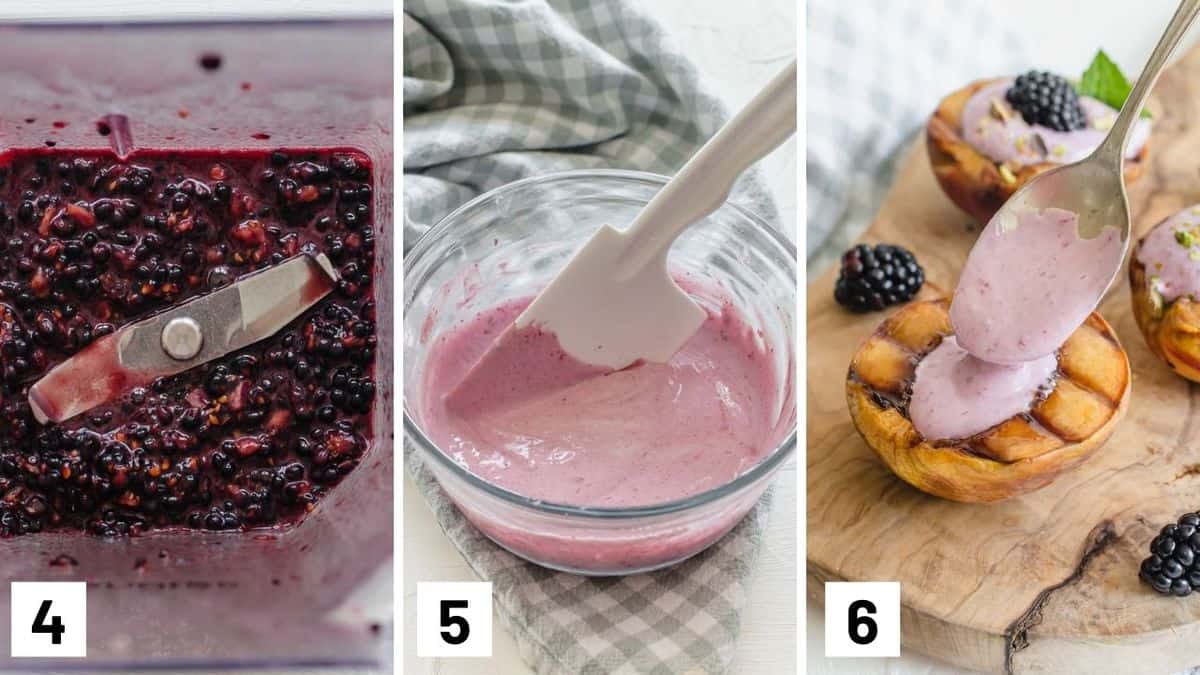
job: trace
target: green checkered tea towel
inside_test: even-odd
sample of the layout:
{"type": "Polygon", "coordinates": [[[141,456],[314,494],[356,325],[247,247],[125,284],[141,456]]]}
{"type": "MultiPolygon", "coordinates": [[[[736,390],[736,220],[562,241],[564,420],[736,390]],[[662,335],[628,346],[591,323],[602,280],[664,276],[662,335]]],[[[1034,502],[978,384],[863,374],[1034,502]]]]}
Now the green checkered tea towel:
{"type": "MultiPolygon", "coordinates": [[[[519,2],[472,0],[406,0],[404,7],[404,240],[406,251],[424,231],[466,200],[513,180],[567,169],[622,168],[672,174],[729,116],[717,99],[703,89],[696,70],[653,22],[623,0],[526,0],[519,2]]],[[[515,637],[527,662],[539,673],[648,673],[669,675],[728,671],[768,508],[764,499],[733,532],[702,554],[664,571],[618,578],[594,579],[551,571],[523,562],[492,543],[467,522],[439,487],[417,453],[405,447],[406,464],[445,532],[481,578],[493,582],[498,615],[515,637]]],[[[778,214],[761,180],[752,171],[737,184],[730,199],[774,223],[778,214]]]]}

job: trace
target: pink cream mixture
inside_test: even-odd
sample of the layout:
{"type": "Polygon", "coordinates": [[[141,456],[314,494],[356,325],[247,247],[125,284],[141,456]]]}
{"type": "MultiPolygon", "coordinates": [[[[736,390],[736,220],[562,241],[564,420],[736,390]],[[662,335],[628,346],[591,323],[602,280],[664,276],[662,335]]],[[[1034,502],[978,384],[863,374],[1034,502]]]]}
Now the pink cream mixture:
{"type": "Polygon", "coordinates": [[[1159,224],[1143,239],[1137,254],[1138,260],[1143,264],[1154,288],[1169,302],[1186,295],[1200,298],[1200,204],[1183,209],[1159,224]]]}
{"type": "Polygon", "coordinates": [[[963,439],[992,427],[1015,415],[1027,411],[1041,388],[1050,382],[1057,367],[1057,360],[1054,355],[1045,356],[1031,362],[1014,366],[990,363],[974,357],[960,346],[954,336],[948,336],[918,364],[909,410],[913,425],[928,439],[963,439]]]}
{"type": "Polygon", "coordinates": [[[954,332],[917,365],[909,414],[918,433],[931,440],[960,439],[973,436],[1031,408],[1039,390],[1052,384],[1057,367],[1057,350],[1094,309],[1112,279],[1106,272],[1118,268],[1125,249],[1117,228],[1105,228],[1099,236],[1087,240],[1078,236],[1078,214],[1061,209],[1020,212],[1015,219],[1006,219],[1003,213],[988,223],[967,259],[949,313],[954,332]]]}
{"type": "MultiPolygon", "coordinates": [[[[1005,96],[1014,79],[1008,78],[983,87],[970,98],[963,109],[961,125],[964,139],[974,148],[996,162],[1008,162],[1018,166],[1047,162],[1064,164],[1082,160],[1098,147],[1115,120],[1118,111],[1098,100],[1081,95],[1079,99],[1087,124],[1086,128],[1065,132],[1038,125],[1030,125],[1006,101],[1005,96]]],[[[1136,157],[1150,136],[1151,121],[1140,117],[1134,124],[1126,150],[1126,158],[1136,157]]]]}
{"type": "Polygon", "coordinates": [[[730,304],[710,313],[702,327],[668,363],[640,363],[617,372],[580,379],[574,375],[579,366],[558,350],[546,348],[545,335],[530,334],[529,339],[506,341],[515,350],[504,359],[479,360],[533,299],[524,297],[489,309],[437,336],[426,362],[422,395],[422,424],[429,437],[455,462],[489,482],[528,497],[577,506],[610,507],[644,506],[678,499],[723,485],[761,461],[774,447],[778,387],[771,364],[771,350],[730,304]],[[544,386],[558,373],[570,384],[562,388],[544,386]]]}

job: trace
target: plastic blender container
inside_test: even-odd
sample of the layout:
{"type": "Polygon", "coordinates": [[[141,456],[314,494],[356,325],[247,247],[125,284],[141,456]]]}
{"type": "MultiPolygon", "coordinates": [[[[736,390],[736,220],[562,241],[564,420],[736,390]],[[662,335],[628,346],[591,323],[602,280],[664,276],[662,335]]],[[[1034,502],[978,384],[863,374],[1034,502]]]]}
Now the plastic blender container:
{"type": "MultiPolygon", "coordinates": [[[[0,541],[0,670],[83,669],[121,671],[158,667],[186,667],[209,671],[233,667],[280,666],[380,665],[390,663],[393,482],[391,322],[380,319],[375,371],[378,389],[372,414],[373,440],[361,463],[297,525],[230,533],[154,529],[139,537],[107,540],[76,532],[26,535],[0,541]],[[87,581],[88,653],[87,660],[9,659],[10,581],[87,581]]],[[[99,150],[137,158],[138,151],[217,153],[227,150],[353,149],[371,158],[377,238],[374,279],[379,317],[392,315],[392,289],[387,264],[393,251],[392,20],[159,24],[0,25],[0,156],[13,149],[99,150]]]]}

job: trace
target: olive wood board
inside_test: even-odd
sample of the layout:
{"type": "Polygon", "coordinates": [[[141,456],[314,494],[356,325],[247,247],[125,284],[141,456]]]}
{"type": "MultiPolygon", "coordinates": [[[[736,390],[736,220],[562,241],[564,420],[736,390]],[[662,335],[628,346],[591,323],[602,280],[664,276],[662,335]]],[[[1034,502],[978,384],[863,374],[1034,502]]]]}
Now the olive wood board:
{"type": "MultiPolygon", "coordinates": [[[[1159,528],[1185,512],[1200,509],[1200,419],[1196,390],[1149,351],[1132,316],[1127,271],[1123,269],[1100,308],[1129,354],[1133,375],[1131,404],[1111,438],[1084,463],[1041,490],[994,504],[960,504],[924,494],[893,475],[862,441],[847,412],[844,384],[852,353],[891,311],[852,315],[833,301],[836,265],[807,287],[807,581],[809,596],[821,603],[825,581],[901,581],[903,646],[966,668],[1005,673],[1172,673],[1200,664],[1200,593],[1184,598],[1161,596],[1138,580],[1138,567],[1159,528]]],[[[923,134],[902,159],[895,181],[863,241],[897,243],[914,251],[930,282],[919,297],[937,298],[939,289],[951,289],[981,226],[945,198],[931,171],[923,134]]],[[[1147,170],[1129,189],[1135,237],[1177,210],[1200,201],[1200,48],[1195,48],[1164,72],[1154,92],[1155,121],[1147,170]]]]}

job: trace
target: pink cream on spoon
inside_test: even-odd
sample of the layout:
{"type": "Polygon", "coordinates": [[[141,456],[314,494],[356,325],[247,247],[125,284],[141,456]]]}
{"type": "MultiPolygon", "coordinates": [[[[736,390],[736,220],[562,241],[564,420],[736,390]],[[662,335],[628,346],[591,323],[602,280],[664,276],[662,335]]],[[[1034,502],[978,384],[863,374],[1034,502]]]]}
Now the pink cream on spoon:
{"type": "Polygon", "coordinates": [[[1092,311],[1112,279],[1109,271],[1120,265],[1125,248],[1118,229],[1107,227],[1091,240],[1078,236],[1078,215],[1059,208],[998,213],[986,227],[970,253],[950,308],[950,319],[956,332],[926,356],[917,367],[909,413],[915,427],[925,438],[937,440],[968,438],[1030,409],[1039,390],[1052,382],[1057,366],[1056,352],[1092,311]]]}
{"type": "Polygon", "coordinates": [[[1104,228],[1096,238],[1086,239],[1078,236],[1078,215],[1062,209],[1048,208],[1040,211],[1024,210],[1011,214],[1003,209],[989,222],[968,257],[949,312],[959,343],[974,356],[993,363],[1020,364],[1054,353],[1090,314],[1112,279],[1111,271],[1119,267],[1124,253],[1124,243],[1117,228],[1104,228]]]}

